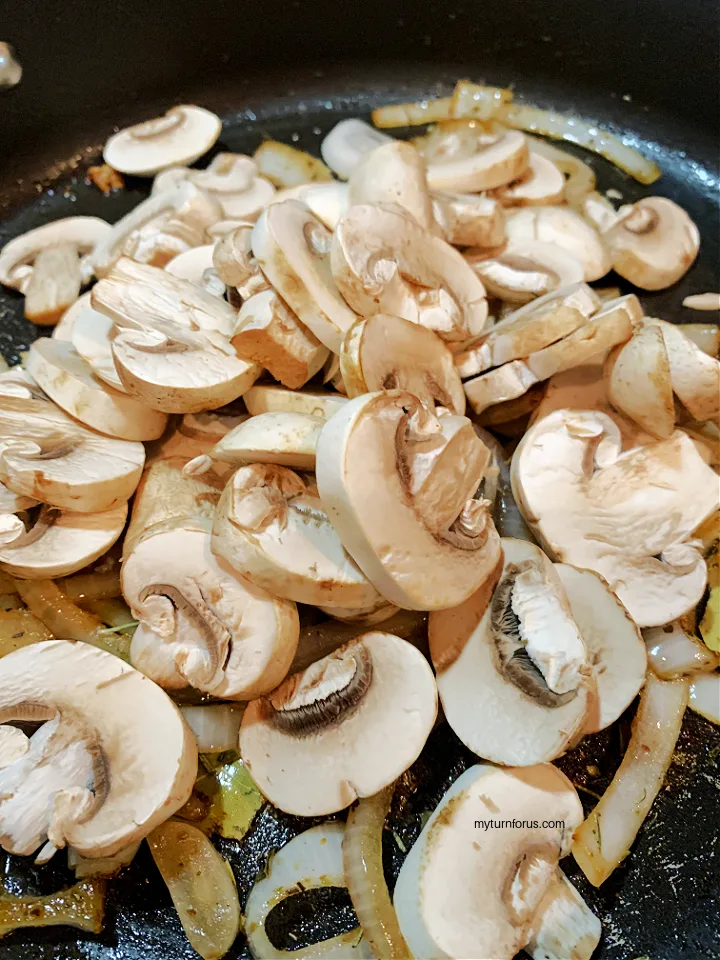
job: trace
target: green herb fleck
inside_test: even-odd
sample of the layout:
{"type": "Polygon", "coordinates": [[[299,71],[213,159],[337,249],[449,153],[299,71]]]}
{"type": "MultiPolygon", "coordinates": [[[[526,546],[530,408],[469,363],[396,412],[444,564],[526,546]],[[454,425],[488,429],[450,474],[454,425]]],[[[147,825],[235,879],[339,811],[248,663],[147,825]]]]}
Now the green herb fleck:
{"type": "Polygon", "coordinates": [[[393,836],[397,845],[401,852],[405,854],[407,853],[407,849],[397,832],[393,831],[393,836]]]}

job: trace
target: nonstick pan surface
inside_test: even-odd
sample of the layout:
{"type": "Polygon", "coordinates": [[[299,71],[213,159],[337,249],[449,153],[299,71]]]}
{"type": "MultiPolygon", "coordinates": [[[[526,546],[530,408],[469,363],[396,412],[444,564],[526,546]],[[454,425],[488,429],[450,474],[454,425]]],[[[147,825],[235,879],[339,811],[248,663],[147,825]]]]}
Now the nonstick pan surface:
{"type": "MultiPolygon", "coordinates": [[[[629,858],[598,891],[589,885],[569,857],[562,866],[603,922],[603,936],[597,960],[709,960],[720,956],[718,810],[720,735],[717,728],[688,711],[673,765],[629,858]]],[[[211,90],[201,85],[146,98],[142,103],[118,103],[113,116],[118,124],[144,119],[172,103],[190,99],[225,112],[224,132],[216,149],[251,153],[266,135],[318,153],[320,139],[341,116],[366,116],[375,104],[446,92],[458,76],[480,74],[465,64],[445,67],[406,64],[394,67],[363,66],[291,71],[240,83],[228,81],[211,90]]],[[[679,306],[685,294],[718,289],[717,177],[712,168],[713,143],[700,132],[688,143],[688,118],[653,117],[624,99],[622,85],[604,94],[576,90],[499,66],[496,72],[482,71],[486,80],[503,84],[515,80],[518,91],[530,102],[565,109],[631,133],[637,145],[660,163],[664,177],[650,190],[640,187],[603,161],[589,157],[603,188],[615,187],[628,202],[651,192],[669,196],[686,208],[701,229],[703,244],[699,261],[675,289],[643,297],[647,312],[677,321],[716,319],[716,314],[690,314],[679,306]]],[[[141,960],[182,960],[197,957],[185,938],[167,892],[144,846],[130,869],[110,883],[106,930],[95,938],[64,928],[17,932],[0,941],[2,960],[141,960]]],[[[14,175],[3,196],[6,220],[0,226],[0,243],[39,224],[64,216],[90,213],[114,222],[148,193],[149,182],[129,179],[125,190],[106,197],[84,182],[82,170],[99,156],[97,145],[110,130],[103,118],[87,122],[87,139],[74,141],[71,163],[58,163],[48,178],[14,175]]],[[[424,813],[432,809],[452,781],[476,760],[441,722],[416,765],[400,780],[383,842],[388,881],[392,887],[405,854],[420,832],[424,813]]],[[[272,851],[315,822],[263,808],[243,841],[218,840],[218,846],[235,871],[242,904],[272,851]]],[[[576,784],[588,812],[608,784],[621,759],[628,736],[633,707],[611,730],[586,738],[578,749],[557,763],[576,784]]],[[[347,895],[337,890],[326,902],[303,898],[272,929],[278,949],[291,950],[356,925],[347,895]]],[[[27,860],[0,855],[3,882],[10,892],[48,893],[72,882],[61,853],[49,867],[33,868],[27,860]]],[[[37,332],[22,317],[22,299],[3,289],[0,293],[0,350],[12,364],[37,332]]],[[[228,957],[250,957],[242,935],[228,957]]],[[[70,158],[56,147],[53,161],[70,158]]]]}

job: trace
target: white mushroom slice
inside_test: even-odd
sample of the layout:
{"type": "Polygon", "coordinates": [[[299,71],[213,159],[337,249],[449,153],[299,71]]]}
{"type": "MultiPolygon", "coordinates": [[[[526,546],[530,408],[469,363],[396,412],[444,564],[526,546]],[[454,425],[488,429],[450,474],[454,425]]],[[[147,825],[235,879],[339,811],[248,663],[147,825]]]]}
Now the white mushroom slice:
{"type": "Polygon", "coordinates": [[[23,731],[16,727],[4,724],[0,728],[0,769],[3,769],[22,757],[27,753],[30,747],[30,739],[23,731]]]}
{"type": "Polygon", "coordinates": [[[344,333],[355,320],[355,315],[346,304],[335,286],[330,265],[330,252],[332,235],[304,204],[294,200],[272,205],[261,215],[252,233],[252,251],[263,272],[286,303],[325,346],[337,353],[344,333]]]}
{"type": "Polygon", "coordinates": [[[529,768],[505,770],[481,763],[464,772],[442,798],[404,862],[394,892],[394,904],[399,924],[412,956],[426,958],[489,958],[511,960],[533,935],[535,919],[555,878],[559,859],[568,853],[574,829],[582,822],[582,807],[570,780],[548,763],[529,768]]]}
{"type": "Polygon", "coordinates": [[[330,230],[334,230],[342,216],[346,213],[349,206],[348,185],[336,181],[332,182],[309,184],[296,188],[298,192],[295,198],[306,204],[314,215],[330,230]]]}
{"type": "Polygon", "coordinates": [[[348,398],[339,394],[328,391],[295,391],[269,384],[260,384],[250,388],[244,395],[243,399],[251,417],[264,413],[283,412],[300,413],[330,419],[348,403],[348,398]]]}
{"type": "Polygon", "coordinates": [[[213,530],[212,550],[236,571],[275,596],[315,605],[350,607],[356,605],[362,608],[379,601],[378,593],[345,551],[317,493],[310,491],[301,477],[289,469],[272,465],[256,464],[239,468],[226,486],[217,508],[213,530]]]}
{"type": "Polygon", "coordinates": [[[535,423],[524,436],[512,458],[512,491],[523,515],[553,559],[596,571],[604,577],[639,626],[659,625],[678,618],[694,607],[702,595],[706,580],[706,568],[699,551],[686,541],[698,525],[716,509],[718,502],[717,476],[703,460],[691,439],[678,430],[669,439],[634,448],[621,455],[621,432],[609,417],[599,412],[557,410],[535,423]]]}
{"type": "Polygon", "coordinates": [[[29,856],[47,840],[56,848],[69,845],[86,857],[110,856],[142,838],[181,807],[189,798],[197,771],[197,753],[192,733],[165,693],[118,657],[86,643],[55,640],[30,645],[4,656],[0,663],[0,718],[5,722],[28,719],[48,721],[31,737],[28,753],[0,772],[0,842],[8,852],[29,856]]]}
{"type": "Polygon", "coordinates": [[[507,216],[506,228],[509,245],[529,240],[533,240],[556,245],[565,250],[581,262],[584,270],[584,279],[588,282],[599,279],[607,274],[611,268],[611,261],[609,253],[600,236],[591,224],[567,206],[549,206],[522,209],[507,216]]]}
{"type": "Polygon", "coordinates": [[[555,569],[566,592],[572,614],[587,649],[595,680],[596,696],[589,712],[584,732],[592,733],[607,727],[621,715],[639,692],[644,682],[647,669],[647,655],[642,636],[627,610],[600,575],[590,570],[582,570],[566,564],[556,564],[555,569]]]}
{"type": "Polygon", "coordinates": [[[447,241],[456,246],[476,246],[492,248],[501,246],[505,241],[505,233],[504,218],[501,207],[495,199],[486,196],[482,196],[448,193],[434,193],[432,197],[432,206],[435,220],[447,241]]]}
{"type": "Polygon", "coordinates": [[[398,607],[381,597],[365,607],[356,608],[328,607],[320,606],[319,609],[330,617],[343,622],[370,626],[384,622],[399,613],[398,607]]]}
{"type": "Polygon", "coordinates": [[[232,338],[232,344],[241,359],[260,363],[277,380],[288,388],[295,389],[301,387],[320,370],[328,358],[329,352],[308,328],[302,323],[273,290],[267,290],[255,294],[244,302],[238,315],[236,326],[232,338]]]}
{"type": "Polygon", "coordinates": [[[252,253],[251,243],[253,230],[253,224],[242,223],[223,233],[216,242],[213,254],[213,265],[218,276],[228,287],[235,288],[242,299],[247,300],[255,294],[271,289],[252,253]]]}
{"type": "Polygon", "coordinates": [[[323,140],[320,148],[321,156],[328,167],[342,179],[348,179],[365,155],[386,143],[392,142],[393,138],[361,120],[352,118],[343,120],[336,124],[323,140]]]}
{"type": "Polygon", "coordinates": [[[425,229],[435,233],[437,229],[433,212],[433,207],[427,183],[424,157],[410,143],[394,140],[378,147],[363,157],[351,174],[349,180],[349,206],[360,204],[378,204],[387,203],[396,204],[408,212],[425,229]]]}
{"type": "Polygon", "coordinates": [[[431,410],[437,405],[461,416],[465,411],[465,397],[459,374],[455,368],[452,355],[443,342],[430,330],[420,325],[398,317],[384,314],[376,314],[366,319],[359,319],[345,335],[340,356],[340,367],[349,398],[384,389],[401,389],[413,394],[431,410]]]}
{"type": "Polygon", "coordinates": [[[281,465],[303,470],[314,471],[317,440],[326,419],[310,415],[288,411],[262,414],[248,419],[230,431],[216,444],[211,453],[212,458],[236,465],[244,463],[265,463],[281,465]]]}
{"type": "Polygon", "coordinates": [[[612,255],[612,265],[617,273],[642,289],[657,290],[671,286],[684,275],[696,259],[700,243],[699,231],[686,212],[670,200],[662,197],[648,197],[620,210],[619,221],[602,235],[612,255]]]}
{"type": "Polygon", "coordinates": [[[257,164],[249,157],[235,154],[219,153],[205,170],[188,170],[188,179],[220,203],[225,218],[254,222],[272,199],[276,190],[269,181],[257,175],[258,171],[257,164]]]}
{"type": "Polygon", "coordinates": [[[111,341],[115,326],[112,320],[89,307],[81,311],[73,321],[70,335],[66,341],[64,337],[57,338],[69,343],[91,370],[94,375],[117,391],[126,392],[119,378],[112,356],[111,341]]]}
{"type": "Polygon", "coordinates": [[[72,342],[74,326],[77,318],[83,313],[88,312],[92,314],[97,318],[102,316],[97,311],[93,311],[91,305],[91,292],[89,291],[81,296],[65,311],[57,324],[53,329],[52,334],[52,338],[72,342]]]}
{"type": "Polygon", "coordinates": [[[27,360],[27,369],[45,393],[67,413],[99,432],[124,440],[148,441],[161,437],[168,420],[163,414],[150,410],[133,398],[98,379],[72,345],[64,341],[42,338],[31,345],[27,360]]]}
{"type": "Polygon", "coordinates": [[[443,434],[443,425],[411,394],[397,391],[366,394],[349,401],[325,426],[318,442],[316,467],[318,488],[329,517],[346,549],[384,597],[402,608],[423,610],[453,607],[468,597],[491,575],[501,556],[500,542],[487,509],[487,501],[473,499],[487,465],[488,451],[472,431],[455,431],[456,440],[443,434]],[[432,582],[428,582],[427,570],[433,570],[432,582]]]}
{"type": "Polygon", "coordinates": [[[139,623],[133,635],[130,648],[130,659],[133,666],[156,683],[165,690],[175,690],[186,689],[189,685],[187,680],[178,669],[175,658],[176,646],[171,642],[167,642],[160,636],[144,624],[139,623]]]}
{"type": "Polygon", "coordinates": [[[539,378],[534,374],[525,361],[515,360],[468,380],[464,384],[464,388],[467,399],[474,412],[478,415],[492,405],[514,399],[526,393],[531,386],[538,382],[539,378]]]}
{"type": "Polygon", "coordinates": [[[553,759],[565,752],[584,729],[591,703],[592,681],[589,656],[560,579],[542,550],[529,542],[503,538],[504,565],[494,571],[493,578],[458,608],[431,613],[429,624],[430,653],[436,672],[438,688],[449,725],[465,745],[479,756],[500,764],[525,766],[553,759]]]}
{"type": "Polygon", "coordinates": [[[213,264],[214,244],[209,244],[193,248],[173,258],[165,268],[167,273],[201,287],[208,293],[221,298],[225,296],[225,285],[216,272],[213,264]]]}
{"type": "Polygon", "coordinates": [[[518,131],[506,131],[492,134],[478,127],[472,146],[468,143],[469,154],[443,161],[430,159],[427,166],[427,178],[430,189],[443,191],[478,192],[502,186],[518,179],[527,169],[529,162],[529,153],[526,137],[518,131]]]}
{"type": "Polygon", "coordinates": [[[660,328],[667,350],[670,378],[673,391],[693,417],[698,420],[707,420],[716,419],[720,414],[720,362],[704,353],[700,348],[675,325],[662,320],[650,319],[649,324],[660,328]]]}
{"type": "Polygon", "coordinates": [[[672,435],[675,425],[675,411],[668,353],[662,331],[657,327],[642,324],[634,333],[630,340],[611,354],[606,364],[607,390],[609,400],[615,408],[640,426],[644,431],[659,439],[666,439],[672,435]]]}
{"type": "Polygon", "coordinates": [[[164,115],[122,130],[111,137],[105,145],[103,155],[106,163],[122,173],[143,176],[151,176],[168,167],[193,163],[212,147],[220,135],[222,125],[219,117],[204,108],[191,105],[182,105],[172,108],[164,115]]]}
{"type": "Polygon", "coordinates": [[[24,312],[26,318],[37,325],[50,326],[57,324],[65,310],[77,300],[82,283],[81,267],[77,248],[71,244],[60,244],[40,250],[35,259],[32,272],[25,286],[25,299],[24,312]]]}
{"type": "Polygon", "coordinates": [[[468,378],[489,369],[523,357],[548,345],[575,331],[601,306],[593,290],[584,283],[578,283],[545,295],[508,314],[468,349],[454,355],[454,362],[462,378],[468,378]]]}
{"type": "MultiPolygon", "coordinates": [[[[0,283],[25,293],[32,277],[34,262],[41,252],[59,246],[72,246],[81,254],[90,254],[99,245],[105,242],[113,228],[104,220],[93,217],[70,217],[57,220],[30,231],[6,243],[0,251],[0,283]]],[[[83,279],[89,281],[92,271],[83,271],[83,279]]]]}
{"type": "Polygon", "coordinates": [[[559,868],[550,883],[533,921],[530,941],[525,945],[525,949],[534,960],[590,960],[600,940],[602,929],[601,922],[589,908],[578,891],[559,868]]]}
{"type": "Polygon", "coordinates": [[[2,483],[0,483],[0,514],[14,514],[31,508],[38,505],[38,501],[30,497],[21,496],[11,491],[2,483]]]}
{"type": "Polygon", "coordinates": [[[492,191],[492,195],[505,207],[522,206],[553,205],[563,203],[565,187],[565,176],[552,161],[533,151],[531,146],[528,168],[518,179],[492,191]]]}
{"type": "Polygon", "coordinates": [[[482,280],[489,293],[507,302],[522,304],[583,280],[584,268],[580,261],[570,253],[554,244],[530,240],[512,241],[498,254],[492,255],[485,251],[468,250],[465,256],[475,272],[482,280]]]}
{"type": "Polygon", "coordinates": [[[437,715],[437,691],[429,664],[415,647],[392,634],[373,632],[362,635],[283,683],[269,697],[249,703],[240,728],[240,753],[257,786],[274,805],[286,812],[304,816],[319,816],[342,810],[359,797],[371,796],[388,785],[410,767],[422,750],[437,715]]]}
{"type": "Polygon", "coordinates": [[[487,318],[487,305],[483,284],[461,255],[447,242],[425,230],[406,212],[397,206],[364,204],[352,207],[340,222],[333,236],[331,257],[332,271],[339,290],[355,311],[364,316],[380,313],[394,314],[426,326],[447,342],[466,341],[481,334],[487,318]]]}
{"type": "Polygon", "coordinates": [[[123,532],[127,515],[127,503],[122,503],[106,512],[81,514],[76,512],[65,512],[45,505],[41,508],[33,526],[0,549],[0,568],[13,575],[29,579],[58,577],[72,574],[91,563],[107,552],[123,532]]]}
{"type": "Polygon", "coordinates": [[[141,475],[145,454],[143,444],[106,437],[86,428],[66,415],[50,401],[31,398],[0,396],[0,481],[17,494],[31,497],[62,509],[84,513],[102,512],[128,500],[135,490],[141,475]]]}

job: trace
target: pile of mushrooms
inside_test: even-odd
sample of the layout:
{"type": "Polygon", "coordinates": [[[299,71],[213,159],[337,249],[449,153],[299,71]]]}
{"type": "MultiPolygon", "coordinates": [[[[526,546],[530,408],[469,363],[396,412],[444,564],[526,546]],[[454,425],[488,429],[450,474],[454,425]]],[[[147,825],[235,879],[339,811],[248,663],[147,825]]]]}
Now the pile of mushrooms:
{"type": "MultiPolygon", "coordinates": [[[[137,625],[126,664],[106,651],[58,637],[0,658],[0,846],[45,860],[66,844],[84,858],[112,857],[147,835],[188,800],[197,769],[195,737],[170,697],[193,694],[245,705],[225,727],[263,797],[287,813],[323,817],[353,807],[347,832],[333,824],[325,871],[346,879],[373,956],[391,941],[423,957],[591,956],[600,925],[557,865],[571,850],[592,882],[600,883],[628,852],[639,823],[626,805],[642,786],[646,813],[671,758],[694,671],[703,672],[703,704],[719,689],[718,658],[686,619],[703,608],[718,547],[701,532],[717,514],[720,363],[693,329],[647,316],[637,293],[591,287],[611,270],[643,291],[669,287],[691,267],[699,248],[699,233],[686,213],[666,198],[648,197],[615,211],[579,160],[524,134],[509,93],[465,84],[452,100],[429,103],[444,122],[412,142],[399,141],[357,119],[340,122],[322,142],[323,162],[270,140],[253,157],[219,152],[205,170],[192,166],[222,135],[219,117],[186,105],[112,136],[104,160],[115,172],[155,178],[150,196],[114,226],[86,216],[57,221],[12,240],[0,251],[0,282],[24,294],[26,317],[56,329],[32,345],[25,366],[0,375],[0,570],[22,579],[63,577],[95,562],[122,536],[121,589],[137,625]],[[362,810],[382,825],[394,784],[420,755],[437,719],[438,699],[455,735],[482,761],[452,784],[403,864],[392,904],[381,877],[368,909],[352,852],[362,810]],[[637,730],[657,729],[650,760],[631,747],[604,800],[613,850],[594,840],[573,785],[551,764],[585,737],[614,723],[641,693],[637,730]],[[322,645],[312,646],[300,603],[329,616],[322,645]],[[523,830],[477,826],[491,820],[522,820],[523,830]],[[42,722],[29,738],[11,723],[42,722]]],[[[248,910],[265,920],[272,873],[252,893],[248,910]]],[[[414,123],[420,107],[404,104],[381,116],[414,123]]],[[[268,957],[265,934],[254,928],[250,946],[268,957]]],[[[292,873],[289,847],[272,868],[292,873]]],[[[201,732],[203,706],[185,714],[201,732]]],[[[312,830],[296,849],[317,850],[312,830]]]]}

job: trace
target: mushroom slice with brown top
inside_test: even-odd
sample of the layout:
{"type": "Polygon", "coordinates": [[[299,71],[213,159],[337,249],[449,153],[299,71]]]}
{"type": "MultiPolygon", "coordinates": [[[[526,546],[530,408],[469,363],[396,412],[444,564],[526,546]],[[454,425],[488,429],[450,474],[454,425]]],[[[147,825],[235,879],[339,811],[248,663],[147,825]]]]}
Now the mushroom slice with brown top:
{"type": "Polygon", "coordinates": [[[43,858],[67,844],[86,857],[111,856],[147,835],[156,825],[167,819],[188,800],[197,772],[197,752],[193,735],[169,697],[143,675],[113,655],[89,644],[55,640],[30,645],[4,656],[0,664],[0,718],[3,722],[46,721],[30,739],[28,752],[0,772],[0,844],[10,853],[29,856],[44,844],[43,858]]]}
{"type": "Polygon", "coordinates": [[[247,300],[257,293],[270,289],[270,285],[262,273],[258,264],[252,253],[251,243],[253,230],[253,224],[243,223],[224,233],[217,239],[213,254],[213,265],[218,276],[228,287],[235,288],[241,299],[247,300]]]}
{"type": "Polygon", "coordinates": [[[259,363],[269,371],[271,375],[285,386],[294,389],[301,387],[319,371],[328,358],[329,351],[286,305],[274,291],[268,290],[254,294],[244,302],[239,313],[231,344],[242,359],[259,363]]]}
{"type": "Polygon", "coordinates": [[[575,256],[553,244],[530,240],[510,242],[500,253],[473,250],[466,252],[465,256],[475,272],[481,278],[489,293],[505,302],[523,304],[570,284],[575,284],[583,279],[584,271],[582,264],[575,256]]]}
{"type": "Polygon", "coordinates": [[[164,431],[168,419],[156,410],[151,410],[126,393],[118,391],[95,376],[91,368],[78,353],[72,344],[44,337],[31,345],[27,361],[28,370],[45,393],[67,413],[94,429],[119,439],[145,441],[157,439],[164,431]]]}
{"type": "Polygon", "coordinates": [[[170,168],[157,176],[153,185],[153,194],[181,182],[187,180],[205,192],[220,204],[224,218],[246,221],[254,221],[273,198],[276,190],[269,181],[258,176],[257,164],[250,157],[238,154],[222,153],[216,155],[206,169],[198,170],[182,167],[170,168]]]}
{"type": "Polygon", "coordinates": [[[474,412],[479,415],[492,405],[505,402],[522,396],[539,380],[524,360],[515,360],[470,379],[463,384],[467,399],[474,412]]]}
{"type": "Polygon", "coordinates": [[[384,597],[402,608],[425,610],[457,606],[491,576],[501,557],[500,543],[485,502],[474,498],[488,463],[488,452],[464,418],[446,416],[438,420],[412,394],[398,391],[365,394],[350,401],[324,426],[317,448],[317,483],[324,506],[345,548],[384,597]]]}
{"type": "Polygon", "coordinates": [[[504,218],[501,207],[495,199],[485,196],[450,193],[434,193],[431,198],[435,220],[446,240],[455,246],[475,246],[493,248],[501,246],[505,241],[505,233],[504,218]]]}
{"type": "Polygon", "coordinates": [[[426,326],[448,343],[466,341],[481,334],[487,318],[487,305],[483,284],[463,258],[450,244],[421,227],[414,218],[398,206],[362,204],[352,207],[339,223],[332,240],[332,271],[339,290],[354,310],[365,317],[380,313],[390,313],[426,326]]]}
{"type": "Polygon", "coordinates": [[[236,571],[275,596],[315,605],[364,608],[379,601],[378,593],[344,549],[316,492],[311,491],[299,475],[288,469],[273,465],[255,464],[239,468],[226,486],[217,508],[213,530],[212,550],[236,571]]]}
{"type": "Polygon", "coordinates": [[[509,771],[482,763],[465,771],[445,794],[403,863],[394,892],[394,905],[402,933],[413,956],[426,958],[491,957],[495,960],[510,960],[533,938],[536,920],[555,878],[559,860],[569,852],[573,832],[583,820],[582,805],[568,777],[548,763],[509,771]]]}
{"type": "Polygon", "coordinates": [[[127,503],[122,503],[110,510],[98,513],[82,513],[63,511],[45,505],[41,507],[33,525],[5,544],[0,549],[0,568],[13,575],[29,579],[52,578],[72,574],[91,563],[107,552],[123,533],[127,516],[127,503]]]}
{"type": "Polygon", "coordinates": [[[318,816],[333,813],[349,806],[355,799],[373,795],[399,777],[421,753],[437,714],[437,692],[430,668],[422,654],[409,643],[391,634],[373,631],[357,638],[298,674],[291,676],[266,699],[251,701],[245,712],[240,730],[240,753],[257,786],[269,800],[283,811],[303,816],[318,816]]]}
{"type": "Polygon", "coordinates": [[[308,414],[284,412],[262,414],[247,419],[223,436],[211,451],[211,457],[235,465],[246,463],[267,463],[314,471],[317,441],[325,420],[308,414]]]}
{"type": "Polygon", "coordinates": [[[437,232],[432,202],[428,188],[424,158],[411,143],[394,140],[378,147],[363,157],[349,177],[349,188],[348,205],[389,203],[396,204],[405,210],[426,230],[437,232]]]}
{"type": "Polygon", "coordinates": [[[599,279],[607,274],[611,268],[611,258],[603,240],[593,226],[577,213],[567,206],[549,206],[522,209],[508,215],[506,221],[507,238],[510,245],[530,240],[557,245],[582,263],[584,271],[584,280],[588,282],[599,279]]]}
{"type": "Polygon", "coordinates": [[[522,206],[555,205],[563,202],[565,183],[564,175],[552,161],[534,152],[531,147],[528,168],[518,179],[492,191],[491,196],[497,199],[505,207],[522,206]]]}
{"type": "Polygon", "coordinates": [[[526,137],[518,131],[506,131],[490,132],[478,125],[473,136],[466,141],[464,150],[459,151],[450,159],[442,159],[438,153],[427,155],[427,178],[430,189],[475,193],[509,184],[521,177],[529,165],[529,155],[526,137]]]}
{"type": "Polygon", "coordinates": [[[103,155],[106,163],[122,173],[143,176],[151,176],[168,167],[193,163],[212,147],[220,135],[222,125],[219,117],[204,108],[191,105],[181,105],[172,108],[162,117],[155,118],[122,130],[112,136],[105,145],[103,155]]]}
{"type": "Polygon", "coordinates": [[[61,509],[84,513],[102,512],[127,501],[134,493],[141,475],[145,454],[142,443],[109,438],[89,429],[67,416],[51,402],[31,397],[9,396],[0,394],[0,481],[17,494],[34,498],[61,509]]]}
{"type": "Polygon", "coordinates": [[[322,157],[327,166],[342,179],[348,179],[352,173],[366,155],[384,144],[392,142],[392,138],[359,119],[351,118],[338,122],[322,141],[320,149],[322,157]]]}
{"type": "Polygon", "coordinates": [[[111,319],[91,308],[88,303],[87,309],[82,310],[72,322],[72,328],[68,337],[52,338],[62,340],[72,347],[91,370],[93,374],[116,391],[126,392],[119,378],[112,356],[111,340],[116,326],[111,319]]]}
{"type": "Polygon", "coordinates": [[[252,251],[262,271],[285,302],[324,345],[335,352],[339,352],[342,336],[355,319],[355,315],[342,298],[335,285],[330,266],[332,235],[322,223],[304,204],[293,199],[269,206],[260,217],[252,233],[252,251]]]}
{"type": "Polygon", "coordinates": [[[193,248],[172,259],[165,269],[171,275],[199,286],[208,293],[223,299],[226,292],[226,285],[219,277],[213,265],[214,244],[207,244],[202,246],[193,248]]]}
{"type": "Polygon", "coordinates": [[[313,391],[307,390],[296,391],[270,384],[259,384],[252,387],[244,394],[243,399],[249,412],[253,417],[263,413],[282,412],[300,413],[322,418],[329,419],[348,403],[348,398],[336,392],[317,390],[313,391]]]}
{"type": "Polygon", "coordinates": [[[561,582],[550,561],[537,546],[529,542],[503,538],[504,566],[460,607],[431,613],[429,624],[430,651],[437,678],[438,688],[448,722],[461,741],[477,755],[500,764],[524,766],[553,759],[565,752],[584,729],[592,701],[592,672],[590,659],[561,582]]]}
{"type": "Polygon", "coordinates": [[[674,324],[652,318],[646,323],[660,329],[666,346],[669,364],[670,381],[674,392],[692,416],[699,421],[716,419],[720,414],[720,364],[717,359],[706,354],[674,324]]]}
{"type": "Polygon", "coordinates": [[[645,431],[658,439],[667,439],[672,435],[675,425],[675,411],[668,353],[662,332],[659,328],[643,324],[635,330],[631,339],[611,353],[606,361],[607,392],[610,403],[619,411],[636,423],[645,431]]]}
{"type": "Polygon", "coordinates": [[[662,197],[646,197],[620,210],[617,223],[604,233],[604,239],[611,253],[613,267],[617,273],[642,289],[655,290],[669,287],[684,275],[696,259],[700,243],[699,231],[686,212],[670,200],[662,197]]]}
{"type": "Polygon", "coordinates": [[[349,398],[383,389],[401,389],[410,392],[431,409],[437,405],[461,416],[465,411],[465,398],[460,377],[455,367],[452,355],[445,345],[431,330],[402,318],[385,314],[376,314],[366,319],[358,319],[345,335],[340,356],[340,367],[349,398]]]}
{"type": "Polygon", "coordinates": [[[691,539],[694,530],[716,509],[718,502],[718,476],[704,462],[691,439],[678,430],[666,441],[659,441],[621,453],[621,431],[609,417],[601,412],[557,410],[535,423],[522,439],[512,459],[512,486],[515,499],[530,527],[554,559],[602,574],[639,627],[658,625],[677,619],[696,605],[705,589],[706,565],[691,539]]]}
{"type": "Polygon", "coordinates": [[[558,340],[582,326],[601,305],[593,289],[581,282],[547,294],[510,313],[497,323],[475,343],[462,353],[455,354],[454,362],[462,378],[468,378],[491,368],[521,358],[558,340]]]}

